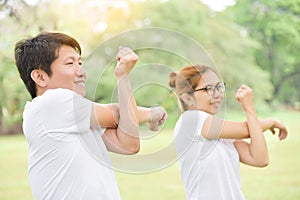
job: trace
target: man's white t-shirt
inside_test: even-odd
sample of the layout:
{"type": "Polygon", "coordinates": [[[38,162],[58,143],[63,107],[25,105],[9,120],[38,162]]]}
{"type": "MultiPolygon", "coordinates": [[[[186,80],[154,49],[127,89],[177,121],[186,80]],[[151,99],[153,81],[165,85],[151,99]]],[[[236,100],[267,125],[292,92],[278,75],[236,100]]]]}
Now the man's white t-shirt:
{"type": "Polygon", "coordinates": [[[116,179],[107,150],[101,136],[105,130],[101,128],[90,128],[90,121],[93,102],[90,101],[70,90],[64,89],[48,90],[42,95],[35,98],[30,102],[26,103],[23,115],[23,129],[29,145],[28,166],[28,176],[34,199],[41,199],[62,200],[66,199],[75,200],[116,200],[121,199],[116,179]]]}
{"type": "Polygon", "coordinates": [[[226,139],[212,140],[207,140],[201,136],[201,132],[204,122],[209,115],[210,114],[197,110],[184,112],[177,121],[174,132],[176,147],[181,174],[182,179],[185,187],[187,200],[240,200],[245,199],[241,189],[241,183],[239,171],[239,156],[233,144],[233,140],[226,139]]]}

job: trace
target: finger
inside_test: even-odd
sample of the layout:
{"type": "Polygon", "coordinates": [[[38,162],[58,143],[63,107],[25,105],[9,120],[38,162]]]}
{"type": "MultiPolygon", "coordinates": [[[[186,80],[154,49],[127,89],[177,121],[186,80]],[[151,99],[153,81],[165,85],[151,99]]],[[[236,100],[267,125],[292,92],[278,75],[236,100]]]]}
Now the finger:
{"type": "Polygon", "coordinates": [[[159,126],[163,124],[167,119],[167,115],[168,114],[164,113],[159,121],[158,125],[159,123],[159,126]]]}
{"type": "Polygon", "coordinates": [[[240,102],[242,99],[242,94],[239,92],[237,92],[236,97],[236,99],[240,102]]]}
{"type": "Polygon", "coordinates": [[[275,132],[276,133],[275,129],[271,128],[270,130],[274,136],[275,132]]]}
{"type": "Polygon", "coordinates": [[[121,55],[131,53],[134,51],[132,49],[128,47],[124,47],[120,46],[119,48],[119,52],[121,55]]]}
{"type": "Polygon", "coordinates": [[[286,134],[284,131],[280,131],[279,136],[280,141],[281,140],[285,139],[287,135],[286,134]]]}
{"type": "Polygon", "coordinates": [[[284,139],[285,139],[285,137],[284,133],[280,132],[279,136],[280,140],[280,141],[284,139]]]}
{"type": "Polygon", "coordinates": [[[281,141],[282,139],[282,132],[280,131],[278,135],[279,140],[281,141]]]}
{"type": "Polygon", "coordinates": [[[284,138],[285,140],[288,134],[287,131],[283,131],[282,137],[282,141],[284,138]]]}
{"type": "Polygon", "coordinates": [[[240,89],[250,89],[250,87],[246,86],[248,85],[242,84],[240,87],[240,89]]]}
{"type": "Polygon", "coordinates": [[[154,121],[150,122],[147,122],[147,125],[149,129],[153,131],[157,131],[158,129],[158,125],[159,127],[158,121],[154,121]]]}

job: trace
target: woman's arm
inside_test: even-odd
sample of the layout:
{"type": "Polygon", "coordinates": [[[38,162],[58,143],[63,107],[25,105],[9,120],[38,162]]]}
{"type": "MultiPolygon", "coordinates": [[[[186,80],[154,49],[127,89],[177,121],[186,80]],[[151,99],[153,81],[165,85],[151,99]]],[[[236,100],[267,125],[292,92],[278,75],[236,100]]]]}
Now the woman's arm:
{"type": "Polygon", "coordinates": [[[235,142],[235,146],[239,154],[240,160],[241,162],[249,165],[254,166],[262,167],[268,165],[269,161],[268,151],[266,142],[263,134],[263,130],[257,116],[253,101],[252,89],[246,86],[247,85],[242,85],[238,91],[236,95],[237,100],[241,103],[243,109],[246,115],[248,128],[250,135],[250,142],[249,144],[243,141],[239,141],[235,142]]]}
{"type": "Polygon", "coordinates": [[[205,122],[201,133],[205,138],[210,139],[226,138],[230,139],[236,139],[235,146],[239,154],[241,162],[249,165],[262,167],[268,165],[268,154],[267,147],[263,133],[263,131],[270,129],[274,133],[277,128],[279,129],[279,136],[280,140],[286,138],[287,134],[287,130],[285,126],[281,123],[275,120],[271,119],[265,119],[258,121],[256,113],[252,99],[252,91],[248,86],[243,85],[238,91],[236,97],[241,104],[245,113],[247,118],[247,122],[236,122],[228,121],[215,117],[211,116],[207,118],[205,122]],[[251,138],[250,143],[243,141],[244,138],[251,138]]]}
{"type": "MultiPolygon", "coordinates": [[[[221,119],[215,116],[208,116],[203,126],[202,133],[201,133],[204,138],[209,139],[216,139],[220,138],[229,139],[245,139],[250,138],[250,133],[248,127],[247,121],[239,122],[232,121],[221,119]]],[[[268,130],[270,130],[274,135],[276,131],[277,128],[279,131],[278,136],[280,140],[282,140],[286,138],[288,134],[287,129],[283,123],[277,120],[269,118],[264,118],[266,119],[260,119],[259,122],[260,126],[263,131],[264,132],[268,130]]]]}

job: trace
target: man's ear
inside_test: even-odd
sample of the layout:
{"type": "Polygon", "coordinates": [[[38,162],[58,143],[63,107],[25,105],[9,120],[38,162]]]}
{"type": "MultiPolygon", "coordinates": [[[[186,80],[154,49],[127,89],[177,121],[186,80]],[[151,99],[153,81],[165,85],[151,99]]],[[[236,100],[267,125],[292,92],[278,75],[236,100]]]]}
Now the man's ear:
{"type": "Polygon", "coordinates": [[[31,77],[38,87],[42,87],[43,88],[47,86],[47,84],[48,76],[46,72],[40,69],[34,69],[31,73],[31,77]]]}
{"type": "Polygon", "coordinates": [[[194,97],[186,93],[183,93],[180,97],[186,105],[191,106],[195,103],[195,101],[194,97]]]}

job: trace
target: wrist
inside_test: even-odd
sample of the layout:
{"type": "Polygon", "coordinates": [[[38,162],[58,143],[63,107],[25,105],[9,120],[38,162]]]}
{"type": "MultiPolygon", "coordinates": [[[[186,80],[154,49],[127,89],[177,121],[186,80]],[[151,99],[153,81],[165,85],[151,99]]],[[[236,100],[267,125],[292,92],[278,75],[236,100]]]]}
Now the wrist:
{"type": "Polygon", "coordinates": [[[129,66],[129,65],[125,63],[118,63],[114,71],[114,73],[117,79],[119,79],[125,76],[128,76],[131,70],[128,70],[128,68],[132,68],[134,66],[130,67],[129,66]]]}
{"type": "Polygon", "coordinates": [[[129,73],[124,74],[120,75],[115,74],[117,81],[129,81],[129,73]]]}
{"type": "Polygon", "coordinates": [[[257,114],[255,109],[253,108],[255,107],[250,107],[252,108],[248,108],[244,109],[245,114],[248,116],[256,116],[257,114]]]}

